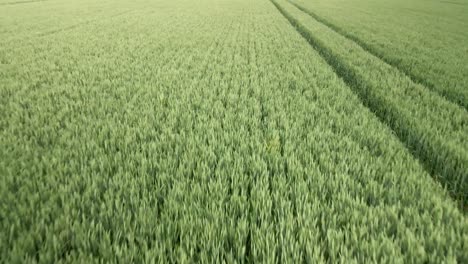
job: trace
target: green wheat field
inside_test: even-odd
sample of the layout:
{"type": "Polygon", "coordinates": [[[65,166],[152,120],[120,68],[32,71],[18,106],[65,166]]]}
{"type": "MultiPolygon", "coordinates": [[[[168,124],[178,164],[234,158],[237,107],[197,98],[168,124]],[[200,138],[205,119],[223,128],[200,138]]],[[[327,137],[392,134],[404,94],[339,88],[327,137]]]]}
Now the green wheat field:
{"type": "Polygon", "coordinates": [[[468,263],[468,0],[70,0],[0,0],[0,263],[468,263]]]}

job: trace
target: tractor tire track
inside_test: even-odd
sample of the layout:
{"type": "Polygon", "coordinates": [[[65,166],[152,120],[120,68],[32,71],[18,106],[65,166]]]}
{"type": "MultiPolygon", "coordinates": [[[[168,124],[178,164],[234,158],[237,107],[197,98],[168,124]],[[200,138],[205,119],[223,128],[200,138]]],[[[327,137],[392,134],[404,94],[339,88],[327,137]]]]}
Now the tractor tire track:
{"type": "Polygon", "coordinates": [[[26,4],[40,2],[44,2],[49,0],[33,0],[31,1],[19,1],[3,3],[0,3],[0,6],[17,5],[20,4],[26,4]]]}
{"type": "Polygon", "coordinates": [[[104,18],[99,18],[85,21],[71,25],[66,27],[60,28],[53,30],[47,31],[37,34],[38,37],[41,37],[48,36],[66,31],[72,30],[79,27],[93,23],[108,20],[106,19],[111,19],[125,14],[136,11],[137,10],[126,10],[106,17],[104,18]]]}
{"type": "MultiPolygon", "coordinates": [[[[393,130],[402,143],[416,159],[434,179],[440,182],[447,188],[449,193],[459,204],[461,208],[465,208],[468,197],[467,188],[467,173],[463,164],[468,160],[462,155],[460,155],[460,149],[454,150],[446,144],[436,142],[439,136],[434,137],[434,133],[422,131],[421,127],[414,127],[416,118],[410,113],[403,113],[400,107],[390,102],[388,98],[373,93],[372,89],[378,89],[368,82],[368,80],[358,71],[361,69],[354,69],[346,62],[346,58],[341,58],[336,51],[331,48],[327,47],[326,43],[307,29],[304,25],[277,2],[273,0],[270,1],[301,36],[309,43],[332,68],[337,75],[347,84],[360,99],[364,106],[370,109],[382,123],[386,125],[393,130]]],[[[465,131],[466,112],[454,105],[448,102],[441,105],[450,106],[452,110],[461,115],[460,131],[465,131]]],[[[429,99],[432,92],[427,89],[429,99]]],[[[461,145],[462,152],[467,153],[461,145]]],[[[431,125],[439,125],[432,121],[431,125]]],[[[437,97],[442,100],[444,98],[437,97]]]]}
{"type": "Polygon", "coordinates": [[[290,0],[287,1],[298,9],[307,14],[317,21],[323,24],[335,32],[359,45],[362,49],[383,61],[387,64],[395,68],[402,74],[406,76],[411,79],[415,83],[421,85],[427,88],[436,93],[448,101],[449,101],[458,105],[468,111],[468,104],[463,102],[463,98],[460,100],[461,95],[455,92],[443,91],[439,89],[431,82],[421,77],[414,74],[409,70],[396,61],[386,57],[379,51],[370,45],[360,38],[354,35],[347,32],[347,31],[340,27],[317,15],[317,14],[306,8],[290,0]]]}

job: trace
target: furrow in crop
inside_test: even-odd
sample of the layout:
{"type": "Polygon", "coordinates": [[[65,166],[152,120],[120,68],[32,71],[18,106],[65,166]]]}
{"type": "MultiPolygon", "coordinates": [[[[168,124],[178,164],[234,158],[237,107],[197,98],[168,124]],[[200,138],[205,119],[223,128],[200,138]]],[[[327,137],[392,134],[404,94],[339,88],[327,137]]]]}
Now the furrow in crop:
{"type": "Polygon", "coordinates": [[[1,32],[3,37],[3,45],[8,48],[11,46],[16,48],[18,43],[33,45],[36,43],[31,40],[41,37],[48,36],[67,31],[90,24],[111,19],[139,9],[144,9],[148,6],[134,5],[129,5],[119,6],[114,9],[108,6],[115,6],[115,2],[105,2],[81,4],[75,3],[69,6],[65,5],[69,10],[63,11],[63,6],[58,1],[53,6],[52,2],[40,6],[40,11],[36,11],[31,7],[20,11],[34,17],[32,18],[36,23],[32,25],[25,23],[16,22],[14,27],[8,28],[1,32]],[[44,10],[49,13],[48,17],[43,15],[44,10]],[[7,32],[14,32],[19,34],[12,35],[7,32]],[[102,10],[112,10],[112,12],[107,12],[102,10]],[[79,6],[74,8],[74,4],[79,6]]]}
{"type": "Polygon", "coordinates": [[[466,98],[465,94],[456,91],[444,89],[437,88],[434,84],[425,78],[413,74],[409,68],[407,68],[400,64],[398,60],[393,60],[385,56],[379,51],[370,45],[364,40],[362,38],[358,37],[351,33],[319,16],[308,8],[306,8],[295,2],[291,0],[287,1],[303,12],[311,16],[312,18],[321,23],[342,36],[354,42],[358,45],[364,50],[383,61],[387,64],[392,66],[398,70],[401,74],[406,76],[412,80],[413,82],[426,87],[432,91],[436,92],[442,97],[449,101],[453,102],[468,111],[468,98],[466,98]]]}
{"type": "Polygon", "coordinates": [[[48,36],[66,31],[75,29],[75,28],[97,22],[127,14],[128,13],[136,11],[134,10],[127,10],[122,12],[121,12],[105,17],[95,19],[81,22],[76,24],[48,31],[39,33],[37,37],[43,37],[48,36]]]}
{"type": "Polygon", "coordinates": [[[446,3],[456,5],[465,6],[468,4],[464,3],[449,1],[439,1],[442,3],[446,3]]]}
{"type": "Polygon", "coordinates": [[[466,146],[468,131],[468,115],[464,110],[455,105],[448,102],[419,85],[415,84],[394,68],[384,63],[378,58],[373,56],[356,44],[335,32],[287,2],[283,1],[271,1],[296,29],[321,55],[334,69],[337,74],[358,94],[364,104],[368,107],[385,123],[391,127],[407,147],[424,165],[429,172],[438,180],[444,184],[452,195],[464,205],[468,197],[467,191],[468,187],[468,146],[466,146]]]}
{"type": "Polygon", "coordinates": [[[0,6],[5,5],[9,5],[26,4],[31,3],[42,2],[49,1],[47,0],[35,0],[31,1],[18,1],[12,2],[0,3],[0,6]]]}

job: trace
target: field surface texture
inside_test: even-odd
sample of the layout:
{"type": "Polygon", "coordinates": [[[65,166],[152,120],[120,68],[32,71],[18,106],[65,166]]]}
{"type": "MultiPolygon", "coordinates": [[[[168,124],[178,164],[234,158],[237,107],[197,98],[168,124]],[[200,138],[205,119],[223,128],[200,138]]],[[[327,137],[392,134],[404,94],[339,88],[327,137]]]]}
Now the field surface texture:
{"type": "Polygon", "coordinates": [[[148,263],[468,263],[468,88],[468,1],[379,0],[101,0],[0,0],[0,263],[100,263],[105,262],[148,263]]]}

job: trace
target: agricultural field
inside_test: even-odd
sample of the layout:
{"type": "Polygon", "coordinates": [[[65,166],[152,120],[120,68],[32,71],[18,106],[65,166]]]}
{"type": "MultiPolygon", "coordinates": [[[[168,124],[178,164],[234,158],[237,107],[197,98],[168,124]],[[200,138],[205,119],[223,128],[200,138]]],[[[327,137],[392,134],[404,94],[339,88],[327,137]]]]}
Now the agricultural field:
{"type": "Polygon", "coordinates": [[[462,29],[468,20],[464,15],[465,2],[458,0],[459,8],[424,1],[314,0],[46,0],[42,1],[0,0],[0,211],[0,263],[103,262],[142,263],[374,263],[468,263],[468,158],[467,65],[466,34],[462,29]],[[402,21],[395,18],[404,13],[402,21]]]}

